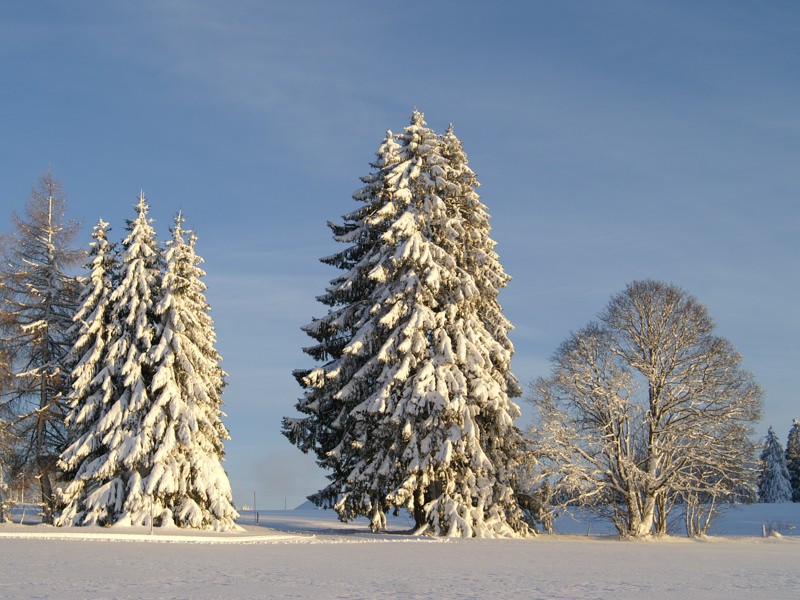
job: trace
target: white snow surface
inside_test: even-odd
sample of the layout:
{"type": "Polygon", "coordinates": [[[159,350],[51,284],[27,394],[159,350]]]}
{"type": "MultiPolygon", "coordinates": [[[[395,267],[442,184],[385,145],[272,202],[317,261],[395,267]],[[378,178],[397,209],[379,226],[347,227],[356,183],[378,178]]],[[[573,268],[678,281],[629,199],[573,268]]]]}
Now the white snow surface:
{"type": "Polygon", "coordinates": [[[612,536],[596,535],[597,527],[587,536],[587,523],[562,518],[555,524],[559,534],[528,539],[445,539],[407,535],[408,520],[390,520],[390,534],[371,535],[366,519],[348,524],[338,522],[333,511],[302,510],[260,512],[258,524],[252,511],[242,511],[243,532],[221,533],[167,529],[77,527],[67,528],[11,523],[0,525],[0,598],[80,599],[345,598],[562,598],[566,599],[689,598],[700,600],[715,598],[796,598],[800,583],[800,532],[792,526],[800,525],[800,504],[752,505],[728,511],[717,523],[718,534],[700,541],[679,537],[640,542],[620,541],[612,536]],[[783,535],[761,538],[762,523],[780,529],[783,535]]]}

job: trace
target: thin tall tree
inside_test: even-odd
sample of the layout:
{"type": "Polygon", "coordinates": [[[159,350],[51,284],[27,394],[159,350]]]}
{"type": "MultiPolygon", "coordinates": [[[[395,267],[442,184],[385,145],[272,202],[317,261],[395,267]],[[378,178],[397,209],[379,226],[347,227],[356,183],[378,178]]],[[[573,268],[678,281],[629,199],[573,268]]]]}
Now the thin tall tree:
{"type": "Polygon", "coordinates": [[[110,318],[110,299],[117,273],[114,247],[107,239],[108,223],[101,219],[93,230],[89,262],[85,265],[90,274],[79,279],[82,289],[80,305],[74,317],[75,340],[71,353],[75,362],[70,376],[71,388],[68,396],[67,433],[67,446],[60,457],[59,466],[67,483],[65,491],[60,488],[56,492],[60,513],[56,518],[56,525],[79,524],[91,519],[82,508],[87,491],[86,486],[92,475],[92,467],[105,449],[93,427],[110,407],[115,391],[113,382],[111,365],[107,359],[107,346],[111,335],[110,318]]]}
{"type": "Polygon", "coordinates": [[[57,458],[64,445],[64,402],[69,370],[67,359],[71,343],[72,316],[76,310],[78,289],[76,281],[68,272],[81,260],[82,252],[72,247],[78,224],[65,218],[66,202],[59,183],[48,169],[33,189],[23,217],[13,215],[14,231],[7,241],[5,261],[0,269],[0,293],[2,297],[3,328],[2,345],[11,365],[12,383],[2,392],[2,401],[7,415],[11,413],[15,442],[12,470],[28,480],[38,480],[43,504],[43,522],[52,523],[54,503],[53,490],[57,458]]]}
{"type": "Polygon", "coordinates": [[[126,224],[128,233],[122,243],[115,286],[108,298],[108,338],[104,345],[103,374],[93,380],[101,384],[98,397],[93,395],[88,397],[97,399],[97,410],[90,411],[95,420],[87,420],[82,424],[81,447],[71,446],[61,459],[65,467],[79,474],[81,490],[68,489],[61,524],[126,524],[141,525],[153,522],[156,507],[145,489],[143,480],[150,472],[153,447],[151,438],[142,432],[144,417],[152,405],[153,369],[149,358],[156,330],[155,308],[161,283],[162,257],[148,213],[149,208],[142,193],[135,207],[137,217],[126,224]]]}
{"type": "Polygon", "coordinates": [[[142,435],[152,437],[153,450],[149,475],[144,480],[144,492],[152,496],[163,524],[174,524],[183,527],[222,530],[236,529],[235,520],[239,515],[233,506],[229,481],[221,463],[224,456],[223,441],[231,438],[222,422],[222,395],[225,373],[221,367],[222,359],[215,347],[216,336],[205,295],[204,272],[200,266],[203,261],[195,252],[196,235],[182,229],[183,217],[178,214],[165,255],[166,269],[162,282],[160,299],[155,309],[158,325],[150,359],[153,365],[152,405],[144,419],[142,435]]]}
{"type": "Polygon", "coordinates": [[[792,498],[793,502],[800,502],[800,421],[794,418],[793,423],[788,436],[785,454],[786,462],[792,487],[792,498]]]}

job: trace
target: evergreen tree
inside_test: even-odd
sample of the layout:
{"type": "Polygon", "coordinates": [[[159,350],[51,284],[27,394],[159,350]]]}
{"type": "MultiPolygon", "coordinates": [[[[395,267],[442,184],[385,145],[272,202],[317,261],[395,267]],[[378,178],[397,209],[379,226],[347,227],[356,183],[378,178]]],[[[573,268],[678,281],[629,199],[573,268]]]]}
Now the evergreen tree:
{"type": "Polygon", "coordinates": [[[304,328],[319,343],[305,351],[317,360],[328,360],[321,368],[295,374],[307,392],[296,408],[308,417],[284,420],[284,434],[304,451],[315,450],[320,465],[331,470],[331,484],[311,499],[323,506],[334,506],[343,520],[368,514],[375,530],[385,526],[385,510],[406,507],[414,516],[419,531],[428,529],[443,535],[478,536],[509,535],[525,530],[512,490],[512,475],[521,438],[512,422],[520,410],[508,397],[519,394],[519,386],[510,371],[511,345],[506,335],[511,325],[501,315],[496,292],[508,279],[496,259],[488,227],[488,218],[475,190],[477,183],[452,129],[444,138],[426,127],[422,114],[415,111],[409,126],[400,134],[388,133],[373,164],[374,173],[362,179],[366,185],[353,196],[366,205],[345,217],[344,225],[331,225],[337,241],[353,245],[325,261],[347,272],[333,281],[320,301],[332,307],[327,316],[304,328]]]}
{"type": "Polygon", "coordinates": [[[0,324],[2,328],[2,350],[12,375],[6,389],[0,389],[0,407],[8,419],[6,424],[13,429],[13,454],[10,458],[12,470],[23,475],[24,480],[38,479],[44,508],[43,522],[52,523],[54,502],[52,483],[56,473],[56,461],[64,443],[64,398],[67,387],[67,356],[71,343],[69,333],[77,303],[77,284],[67,271],[80,260],[81,252],[71,247],[78,225],[65,219],[66,200],[61,191],[61,185],[48,170],[40,179],[39,185],[33,189],[24,218],[14,215],[15,233],[6,243],[5,261],[0,269],[0,324]]]}
{"type": "Polygon", "coordinates": [[[73,318],[75,339],[71,354],[74,364],[70,376],[71,387],[67,400],[69,411],[65,420],[67,427],[67,446],[59,459],[59,467],[68,483],[66,490],[58,489],[56,495],[61,512],[55,521],[57,525],[81,524],[87,515],[82,509],[87,485],[93,475],[93,467],[105,449],[94,428],[111,404],[115,390],[113,383],[111,365],[107,358],[107,346],[111,332],[109,320],[110,298],[117,272],[114,247],[107,239],[108,223],[100,219],[93,230],[88,262],[85,266],[89,271],[88,276],[79,279],[82,286],[79,308],[73,318]]]}
{"type": "MultiPolygon", "coordinates": [[[[308,370],[296,370],[294,375],[305,391],[305,397],[296,404],[298,411],[307,415],[304,419],[284,419],[284,435],[304,452],[314,450],[320,466],[330,471],[329,486],[309,498],[317,505],[331,509],[338,500],[349,473],[358,456],[351,440],[344,441],[346,436],[353,437],[352,429],[357,423],[362,430],[366,425],[349,416],[368,392],[369,379],[374,375],[364,368],[375,369],[374,361],[370,362],[367,357],[344,352],[344,348],[368,320],[372,294],[377,284],[369,275],[373,265],[376,248],[380,248],[383,229],[376,218],[385,202],[383,192],[390,184],[384,181],[383,172],[400,162],[397,138],[390,130],[378,150],[373,173],[362,178],[365,187],[355,193],[353,198],[365,205],[344,216],[342,224],[328,223],[337,242],[351,244],[348,248],[321,261],[346,272],[333,280],[319,301],[331,307],[327,315],[308,324],[302,329],[318,343],[303,350],[315,360],[325,362],[324,367],[308,370]],[[357,373],[363,383],[356,392],[343,397],[338,390],[357,373]]],[[[363,497],[362,507],[353,514],[369,514],[375,530],[385,525],[383,493],[377,493],[363,497]]],[[[347,520],[351,515],[340,512],[342,518],[347,520]]]]}
{"type": "Polygon", "coordinates": [[[200,267],[202,260],[195,252],[196,237],[189,231],[189,244],[184,239],[183,218],[178,214],[166,255],[166,272],[163,280],[161,300],[156,308],[159,326],[151,355],[155,370],[152,387],[153,405],[144,420],[144,427],[154,431],[154,452],[152,469],[146,480],[145,490],[155,498],[164,511],[162,519],[182,527],[222,530],[237,529],[234,520],[239,516],[233,506],[230,485],[221,463],[224,453],[222,441],[230,438],[222,422],[221,398],[225,374],[220,365],[222,359],[214,347],[216,338],[205,295],[206,286],[201,279],[205,274],[200,267]]]}
{"type": "Polygon", "coordinates": [[[800,421],[795,419],[789,434],[785,454],[786,463],[792,488],[792,502],[800,502],[800,421]]]}
{"type": "Polygon", "coordinates": [[[792,498],[792,490],[789,473],[786,464],[784,451],[771,426],[767,434],[760,458],[761,465],[758,480],[758,501],[764,503],[790,502],[792,498]]]}
{"type": "Polygon", "coordinates": [[[152,518],[160,519],[163,508],[146,488],[145,479],[153,469],[154,433],[144,421],[152,405],[152,389],[153,369],[150,358],[157,319],[155,312],[161,280],[162,262],[144,195],[135,206],[137,218],[127,223],[128,234],[122,242],[117,283],[109,297],[108,316],[108,340],[105,345],[103,385],[101,408],[93,421],[86,421],[82,428],[86,435],[81,448],[73,448],[61,458],[68,468],[77,472],[84,483],[81,492],[72,497],[74,490],[67,489],[65,500],[71,503],[64,508],[63,523],[108,525],[117,523],[139,525],[150,523],[152,518]],[[82,455],[86,465],[79,464],[82,455]]]}
{"type": "Polygon", "coordinates": [[[220,462],[224,453],[221,440],[230,438],[221,421],[221,397],[225,374],[220,366],[221,358],[214,347],[216,337],[205,297],[204,275],[191,231],[187,244],[179,215],[163,258],[157,246],[143,196],[139,199],[137,220],[130,221],[120,260],[120,272],[113,290],[109,292],[110,264],[102,242],[93,245],[92,271],[80,314],[93,315],[83,326],[75,352],[84,354],[73,372],[72,410],[68,418],[72,443],[62,455],[62,466],[73,481],[61,495],[63,509],[58,523],[62,525],[117,524],[176,526],[220,530],[236,529],[230,484],[220,462]]]}

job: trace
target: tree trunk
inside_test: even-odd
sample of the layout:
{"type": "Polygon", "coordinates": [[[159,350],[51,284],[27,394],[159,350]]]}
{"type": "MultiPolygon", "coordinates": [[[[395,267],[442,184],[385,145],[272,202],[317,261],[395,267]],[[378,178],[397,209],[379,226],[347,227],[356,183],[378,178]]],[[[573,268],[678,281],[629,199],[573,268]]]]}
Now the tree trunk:
{"type": "Polygon", "coordinates": [[[427,515],[424,506],[425,501],[424,496],[424,492],[420,488],[415,495],[414,499],[413,514],[415,522],[415,530],[419,530],[427,524],[427,515]]]}
{"type": "Polygon", "coordinates": [[[42,471],[39,476],[43,508],[42,519],[42,523],[52,525],[54,522],[54,500],[52,488],[52,483],[48,472],[42,471]]]}
{"type": "MultiPolygon", "coordinates": [[[[655,513],[656,499],[654,495],[645,494],[642,498],[633,495],[627,500],[628,510],[628,530],[627,535],[631,537],[638,538],[646,537],[652,534],[655,513]]],[[[622,531],[621,534],[625,535],[622,531]]]]}
{"type": "Polygon", "coordinates": [[[41,501],[43,506],[42,523],[47,524],[54,524],[52,483],[50,477],[49,458],[47,454],[46,435],[46,426],[50,411],[47,379],[46,375],[41,375],[40,390],[40,402],[36,426],[36,457],[37,477],[40,481],[41,501]]]}
{"type": "Polygon", "coordinates": [[[643,505],[640,512],[638,522],[634,525],[632,522],[631,533],[634,537],[640,538],[646,537],[652,534],[655,511],[655,496],[647,495],[644,499],[643,505]]]}
{"type": "Polygon", "coordinates": [[[655,533],[659,536],[667,535],[667,519],[669,512],[667,498],[665,493],[660,493],[656,500],[656,504],[655,533]]]}

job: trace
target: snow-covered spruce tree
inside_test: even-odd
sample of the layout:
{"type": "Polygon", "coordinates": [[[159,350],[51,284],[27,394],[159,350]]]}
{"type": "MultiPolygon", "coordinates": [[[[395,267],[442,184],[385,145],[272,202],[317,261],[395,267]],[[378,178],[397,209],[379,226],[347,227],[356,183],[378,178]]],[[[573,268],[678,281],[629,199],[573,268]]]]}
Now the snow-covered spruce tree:
{"type": "Polygon", "coordinates": [[[71,447],[62,457],[63,463],[84,481],[83,489],[63,510],[65,525],[70,517],[73,524],[148,524],[153,516],[160,521],[159,503],[146,492],[144,480],[151,472],[154,448],[152,433],[144,427],[144,420],[153,403],[151,398],[153,371],[150,356],[157,321],[155,310],[161,281],[162,261],[155,234],[147,214],[149,209],[142,193],[135,207],[138,216],[127,224],[128,234],[123,241],[119,258],[119,273],[115,287],[109,298],[108,317],[109,332],[105,350],[103,381],[111,389],[102,391],[105,406],[96,414],[96,420],[83,422],[81,429],[86,435],[75,435],[82,440],[82,448],[71,447]]]}
{"type": "Polygon", "coordinates": [[[67,427],[67,445],[60,458],[58,465],[67,484],[66,490],[56,489],[57,503],[61,510],[56,519],[56,525],[79,524],[85,514],[78,514],[85,491],[87,476],[91,474],[91,464],[104,449],[93,428],[110,405],[114,391],[109,363],[106,359],[106,347],[109,340],[109,302],[116,274],[113,245],[109,243],[107,236],[108,224],[101,219],[93,230],[88,263],[89,275],[79,278],[82,289],[79,306],[73,318],[74,343],[70,353],[74,363],[69,379],[71,387],[67,399],[68,413],[65,420],[67,427]]]}
{"type": "MultiPolygon", "coordinates": [[[[455,459],[435,482],[440,485],[446,481],[445,492],[436,498],[431,494],[426,511],[438,513],[440,533],[446,523],[452,528],[468,527],[473,514],[463,520],[460,516],[472,502],[478,505],[485,503],[485,517],[497,523],[511,523],[515,530],[522,531],[519,514],[511,485],[520,451],[520,438],[512,422],[519,416],[519,409],[509,398],[521,395],[521,387],[509,367],[514,348],[507,336],[513,325],[505,318],[498,300],[499,291],[511,280],[505,272],[494,249],[496,244],[490,236],[489,215],[476,190],[480,184],[470,167],[461,143],[451,124],[442,140],[442,155],[445,159],[444,186],[440,193],[448,214],[447,223],[433,240],[454,258],[458,280],[448,301],[457,312],[451,321],[449,314],[445,326],[451,348],[457,351],[455,365],[447,368],[457,375],[467,376],[458,386],[451,384],[449,409],[456,407],[465,414],[457,421],[462,430],[456,445],[455,459]],[[486,471],[476,466],[486,459],[495,481],[482,488],[488,481],[481,479],[486,471]]],[[[445,371],[444,380],[451,374],[445,371]]]]}
{"type": "Polygon", "coordinates": [[[760,457],[760,469],[758,477],[758,501],[764,503],[771,503],[790,502],[792,498],[792,490],[789,472],[786,464],[784,451],[771,426],[768,431],[760,457]]]}
{"type": "Polygon", "coordinates": [[[792,502],[800,502],[800,421],[795,419],[788,436],[786,449],[785,453],[786,463],[792,487],[792,502]]]}
{"type": "Polygon", "coordinates": [[[320,505],[334,506],[343,520],[368,514],[374,530],[384,527],[386,509],[407,508],[414,516],[418,529],[451,536],[513,535],[526,530],[513,494],[512,475],[521,439],[513,423],[520,410],[508,397],[519,393],[519,387],[510,371],[512,348],[507,336],[509,326],[497,303],[497,289],[507,281],[488,237],[488,217],[474,190],[477,185],[452,130],[444,139],[425,126],[422,113],[414,112],[409,126],[400,134],[389,133],[379,149],[373,173],[362,179],[366,185],[353,196],[366,205],[345,217],[345,224],[332,226],[336,240],[352,246],[326,261],[347,272],[334,280],[321,300],[332,307],[328,315],[304,328],[319,344],[305,351],[316,359],[328,361],[320,368],[296,373],[307,394],[296,406],[307,418],[284,420],[284,434],[304,451],[315,450],[320,465],[331,470],[331,484],[312,499],[320,505]],[[480,253],[495,271],[490,277],[478,267],[480,253]]]}
{"type": "MultiPolygon", "coordinates": [[[[359,459],[352,438],[364,435],[366,414],[357,420],[350,415],[369,393],[370,380],[378,374],[379,366],[367,356],[345,353],[344,349],[370,317],[371,297],[378,283],[369,276],[386,227],[377,222],[377,215],[386,202],[386,192],[391,184],[385,181],[385,173],[402,161],[397,138],[390,130],[378,150],[371,174],[361,178],[365,186],[354,194],[354,199],[365,204],[346,216],[342,224],[328,223],[337,242],[350,244],[346,249],[321,261],[346,272],[333,280],[319,301],[331,307],[325,317],[314,320],[302,329],[318,343],[303,350],[316,360],[325,363],[323,367],[310,370],[296,370],[294,375],[305,391],[304,397],[296,404],[298,411],[307,415],[303,419],[284,418],[284,435],[304,452],[314,451],[321,467],[330,471],[328,477],[331,483],[309,499],[319,506],[331,509],[337,503],[353,466],[359,459]],[[357,373],[362,383],[355,389],[355,380],[350,385],[352,392],[344,396],[338,392],[357,373]],[[374,372],[365,371],[365,365],[374,372]],[[354,426],[360,427],[354,434],[354,426]]],[[[361,505],[348,514],[340,510],[340,517],[345,520],[361,514],[371,515],[373,530],[385,527],[386,490],[380,490],[362,495],[361,505]]]]}
{"type": "Polygon", "coordinates": [[[221,398],[225,374],[220,365],[222,359],[215,348],[216,337],[205,295],[204,273],[200,267],[202,260],[195,252],[196,236],[182,229],[183,218],[180,214],[176,217],[171,241],[167,242],[166,271],[163,280],[161,298],[156,308],[159,322],[151,357],[154,368],[152,387],[152,404],[143,421],[140,436],[154,438],[141,443],[154,445],[149,473],[143,480],[144,491],[157,505],[156,514],[162,514],[162,525],[174,522],[177,526],[225,531],[238,528],[234,521],[239,516],[233,506],[230,484],[221,463],[224,453],[222,441],[230,438],[222,422],[221,398]]]}
{"type": "MultiPolygon", "coordinates": [[[[187,244],[179,215],[162,262],[142,197],[137,207],[139,217],[128,225],[130,233],[123,243],[121,263],[123,272],[111,296],[104,299],[97,284],[95,295],[87,294],[86,306],[106,304],[110,334],[105,355],[88,352],[79,365],[96,364],[94,378],[88,369],[73,371],[73,409],[69,417],[72,444],[62,456],[62,464],[73,481],[61,495],[63,507],[59,525],[108,524],[146,524],[152,519],[156,525],[222,530],[236,529],[229,482],[220,462],[223,455],[222,440],[229,437],[221,421],[221,396],[225,375],[220,366],[221,359],[214,347],[216,337],[206,301],[200,257],[195,254],[195,237],[190,231],[187,244]],[[136,303],[137,290],[141,290],[142,303],[136,303]]],[[[95,257],[91,281],[102,280],[102,259],[95,257]]],[[[89,330],[103,331],[100,325],[89,330]]]]}
{"type": "Polygon", "coordinates": [[[48,170],[40,179],[38,186],[33,189],[24,217],[13,216],[15,231],[6,241],[4,262],[0,270],[0,307],[2,331],[1,347],[11,370],[10,384],[0,391],[0,406],[12,431],[11,470],[20,474],[23,481],[38,480],[43,507],[43,522],[52,523],[54,506],[53,487],[57,458],[64,445],[64,398],[67,387],[67,356],[71,342],[69,334],[77,304],[77,283],[67,272],[80,260],[82,253],[71,247],[78,225],[65,219],[66,200],[62,194],[60,184],[48,170]]]}

